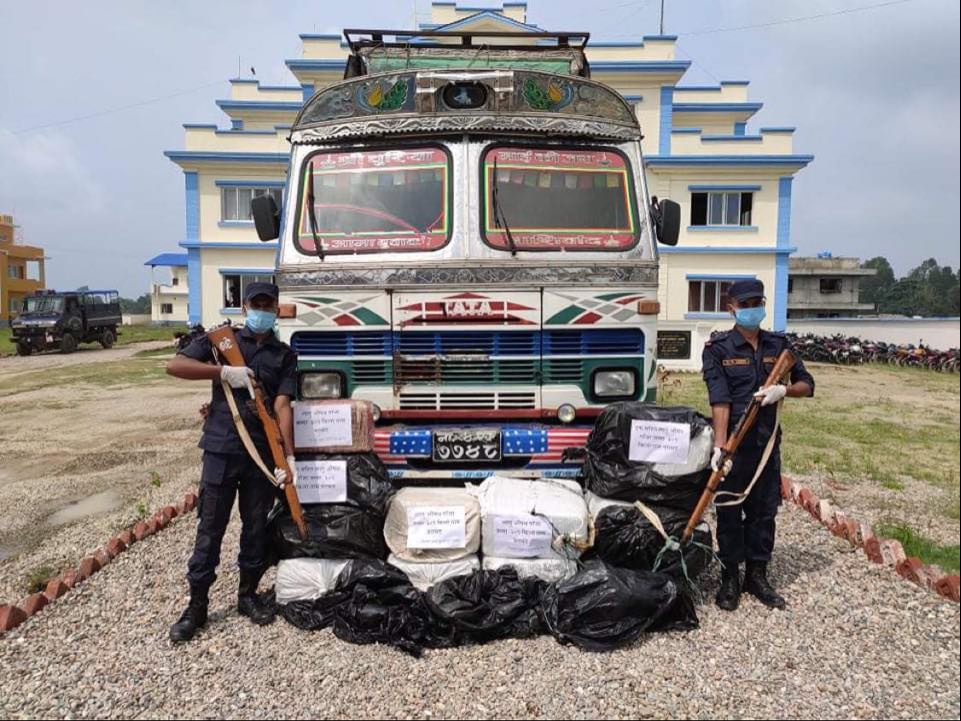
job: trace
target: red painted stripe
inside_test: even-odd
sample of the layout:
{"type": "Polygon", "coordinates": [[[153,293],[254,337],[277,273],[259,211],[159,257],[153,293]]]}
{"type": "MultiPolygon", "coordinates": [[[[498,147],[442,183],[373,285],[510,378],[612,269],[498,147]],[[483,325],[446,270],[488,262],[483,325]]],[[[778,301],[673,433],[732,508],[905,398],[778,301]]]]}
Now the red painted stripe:
{"type": "Polygon", "coordinates": [[[336,324],[340,326],[357,326],[361,324],[357,319],[352,316],[346,315],[340,315],[333,319],[336,324]]]}
{"type": "Polygon", "coordinates": [[[595,323],[603,317],[595,312],[591,311],[577,318],[573,323],[577,325],[591,324],[595,323]]]}

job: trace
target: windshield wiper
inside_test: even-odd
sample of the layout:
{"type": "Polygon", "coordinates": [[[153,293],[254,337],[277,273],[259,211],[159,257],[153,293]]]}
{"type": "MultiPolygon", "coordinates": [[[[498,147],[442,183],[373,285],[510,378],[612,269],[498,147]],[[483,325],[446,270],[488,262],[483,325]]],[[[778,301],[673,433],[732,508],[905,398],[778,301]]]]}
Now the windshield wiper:
{"type": "Polygon", "coordinates": [[[495,156],[493,166],[492,208],[494,215],[495,226],[499,228],[503,228],[512,257],[517,255],[517,247],[502,209],[499,202],[498,179],[498,171],[497,158],[495,156]]]}
{"type": "Polygon", "coordinates": [[[324,261],[325,257],[325,253],[317,232],[317,225],[315,209],[314,178],[313,166],[312,162],[308,167],[309,178],[308,179],[307,197],[308,203],[308,218],[316,255],[320,261],[324,261]]]}

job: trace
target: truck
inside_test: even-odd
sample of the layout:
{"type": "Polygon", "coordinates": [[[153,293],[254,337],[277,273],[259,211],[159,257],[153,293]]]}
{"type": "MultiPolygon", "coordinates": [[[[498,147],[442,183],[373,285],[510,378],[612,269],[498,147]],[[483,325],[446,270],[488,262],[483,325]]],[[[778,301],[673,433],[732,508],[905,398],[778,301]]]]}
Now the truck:
{"type": "Polygon", "coordinates": [[[276,277],[281,292],[277,332],[298,353],[299,399],[361,398],[374,404],[376,451],[399,484],[457,484],[499,473],[519,478],[575,477],[580,471],[579,453],[600,410],[616,400],[656,400],[658,244],[676,245],[681,222],[678,204],[649,194],[641,148],[642,133],[633,107],[613,89],[590,79],[586,33],[547,33],[344,30],[349,51],[344,80],[320,90],[305,102],[292,128],[290,160],[282,209],[273,197],[255,198],[251,210],[260,240],[280,239],[276,277]]]}
{"type": "Polygon", "coordinates": [[[27,356],[36,351],[58,349],[64,353],[74,353],[80,343],[99,342],[104,349],[112,347],[118,335],[118,326],[122,324],[118,290],[90,290],[63,292],[43,290],[25,298],[22,312],[11,322],[12,336],[18,355],[27,356]]]}

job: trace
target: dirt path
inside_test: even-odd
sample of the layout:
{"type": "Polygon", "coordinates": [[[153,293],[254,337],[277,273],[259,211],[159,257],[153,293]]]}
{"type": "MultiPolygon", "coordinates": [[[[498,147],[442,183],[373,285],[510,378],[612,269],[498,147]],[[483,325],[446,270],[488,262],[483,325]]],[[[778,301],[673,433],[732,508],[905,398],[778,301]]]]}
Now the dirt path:
{"type": "Polygon", "coordinates": [[[21,373],[91,363],[104,363],[132,358],[138,351],[157,349],[172,346],[170,341],[149,341],[141,343],[134,343],[106,350],[94,345],[81,346],[76,352],[69,354],[57,352],[49,352],[23,357],[13,355],[0,357],[0,377],[12,377],[21,373]]]}

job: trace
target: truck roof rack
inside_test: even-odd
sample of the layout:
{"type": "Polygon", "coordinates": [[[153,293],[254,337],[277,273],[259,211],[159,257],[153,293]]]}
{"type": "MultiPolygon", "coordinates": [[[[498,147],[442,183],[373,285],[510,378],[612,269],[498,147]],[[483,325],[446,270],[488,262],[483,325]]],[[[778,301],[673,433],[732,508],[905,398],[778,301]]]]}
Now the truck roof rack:
{"type": "Polygon", "coordinates": [[[475,43],[474,38],[515,38],[519,40],[536,39],[540,41],[555,40],[556,44],[537,44],[496,45],[502,49],[529,50],[567,48],[572,47],[583,51],[589,41],[590,32],[556,32],[542,31],[538,32],[463,30],[401,30],[379,29],[346,29],[342,31],[351,51],[355,53],[362,48],[377,47],[408,47],[412,45],[423,48],[436,47],[451,47],[448,43],[424,41],[423,38],[460,38],[462,47],[483,47],[490,44],[482,42],[475,43]],[[580,43],[572,43],[572,39],[578,39],[580,43]],[[394,38],[390,42],[385,38],[394,38]]]}

